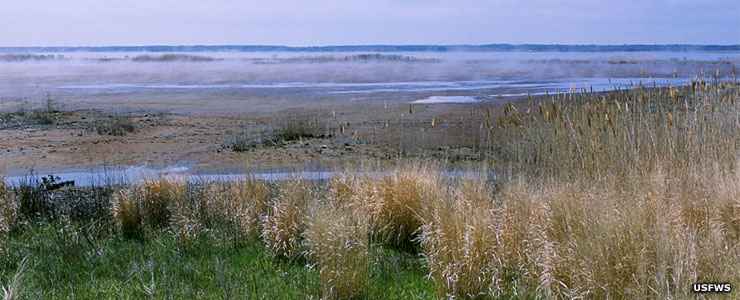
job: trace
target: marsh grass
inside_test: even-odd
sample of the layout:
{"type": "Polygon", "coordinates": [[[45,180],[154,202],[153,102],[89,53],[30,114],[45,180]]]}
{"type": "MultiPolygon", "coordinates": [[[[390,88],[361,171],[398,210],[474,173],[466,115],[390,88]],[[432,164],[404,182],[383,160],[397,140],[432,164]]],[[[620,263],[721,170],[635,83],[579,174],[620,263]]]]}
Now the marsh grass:
{"type": "Polygon", "coordinates": [[[521,106],[508,105],[494,121],[489,122],[492,140],[497,141],[494,158],[502,164],[500,174],[515,174],[560,181],[574,179],[621,180],[613,176],[624,178],[634,175],[648,175],[660,167],[670,175],[691,172],[717,164],[722,165],[721,172],[732,172],[737,161],[738,107],[740,88],[730,83],[698,81],[687,87],[649,88],[640,86],[635,89],[603,94],[580,93],[556,95],[545,101],[532,102],[521,106]]]}
{"type": "Polygon", "coordinates": [[[184,183],[172,179],[160,178],[162,179],[148,181],[140,185],[136,185],[128,189],[122,190],[117,193],[114,198],[112,208],[112,214],[116,225],[123,235],[127,237],[142,237],[146,228],[157,229],[163,228],[170,224],[170,218],[172,214],[172,206],[181,202],[186,192],[184,183]]]}
{"type": "MultiPolygon", "coordinates": [[[[9,233],[15,223],[17,216],[17,209],[18,211],[15,195],[12,191],[8,190],[3,177],[0,176],[0,239],[2,239],[5,234],[9,233]]],[[[2,252],[3,247],[0,246],[0,252],[2,252]]]]}
{"type": "Polygon", "coordinates": [[[336,131],[336,126],[332,126],[330,121],[324,119],[328,117],[317,114],[292,114],[290,115],[283,115],[275,117],[265,124],[242,128],[226,137],[223,146],[235,152],[244,152],[265,146],[281,146],[290,143],[314,139],[334,138],[336,131]]]}
{"type": "Polygon", "coordinates": [[[316,200],[316,195],[312,187],[308,182],[298,179],[294,179],[280,184],[277,197],[269,206],[267,214],[262,217],[261,223],[262,231],[261,236],[267,248],[276,256],[284,258],[293,259],[301,258],[305,251],[303,241],[303,237],[306,227],[309,205],[316,200]]]}
{"type": "Polygon", "coordinates": [[[272,185],[252,180],[233,183],[204,182],[190,183],[165,178],[128,187],[116,195],[111,214],[118,230],[93,234],[89,228],[63,218],[48,224],[28,224],[10,233],[10,247],[0,263],[14,268],[21,252],[32,252],[49,265],[48,272],[31,275],[40,295],[77,295],[77,286],[92,296],[100,285],[109,288],[101,294],[146,297],[226,295],[276,295],[273,290],[288,288],[282,298],[400,298],[423,295],[431,298],[429,278],[439,298],[466,299],[558,299],[681,299],[698,297],[689,292],[693,282],[740,282],[740,177],[737,158],[738,90],[734,84],[697,82],[686,88],[639,89],[605,94],[560,95],[543,102],[507,106],[486,128],[497,142],[493,151],[498,180],[492,183],[483,178],[447,178],[442,165],[430,162],[400,163],[377,176],[341,175],[326,184],[294,179],[272,185]],[[87,285],[91,273],[105,278],[87,285]],[[86,272],[68,271],[68,264],[86,272]],[[130,270],[128,276],[120,275],[121,268],[130,270]],[[139,240],[115,238],[121,235],[139,240]]]}
{"type": "Polygon", "coordinates": [[[26,274],[28,267],[28,257],[25,257],[20,263],[17,270],[11,279],[6,285],[2,285],[3,296],[3,300],[15,300],[20,299],[23,292],[24,286],[24,278],[26,274]]]}
{"type": "Polygon", "coordinates": [[[442,184],[438,167],[432,164],[423,164],[419,163],[403,166],[391,172],[391,174],[375,181],[365,181],[373,186],[364,189],[370,198],[366,200],[371,218],[372,232],[374,239],[403,250],[416,251],[419,247],[416,238],[423,223],[423,218],[430,203],[436,201],[439,196],[442,184]]]}
{"type": "Polygon", "coordinates": [[[367,294],[370,281],[370,257],[368,228],[367,219],[345,210],[349,208],[335,207],[328,205],[323,205],[314,208],[308,220],[304,236],[307,250],[307,256],[318,270],[322,289],[322,296],[326,299],[359,299],[367,294]]]}
{"type": "Polygon", "coordinates": [[[132,133],[136,132],[137,127],[132,117],[118,116],[107,118],[95,121],[93,125],[94,131],[99,135],[121,136],[125,136],[132,133]]]}

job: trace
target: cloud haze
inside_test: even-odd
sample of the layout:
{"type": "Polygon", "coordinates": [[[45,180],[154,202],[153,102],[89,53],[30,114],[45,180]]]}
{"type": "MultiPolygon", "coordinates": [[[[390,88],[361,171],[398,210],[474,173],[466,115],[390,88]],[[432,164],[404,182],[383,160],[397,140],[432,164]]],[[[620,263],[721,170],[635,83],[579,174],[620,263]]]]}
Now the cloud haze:
{"type": "Polygon", "coordinates": [[[101,0],[27,0],[23,1],[6,1],[0,11],[0,46],[40,46],[182,44],[265,44],[298,45],[359,44],[409,44],[554,43],[597,43],[601,44],[654,43],[740,44],[740,3],[736,0],[694,1],[684,0],[628,0],[611,2],[587,0],[488,0],[376,0],[372,1],[338,0],[274,0],[268,1],[204,0],[133,0],[123,1],[101,0]]]}

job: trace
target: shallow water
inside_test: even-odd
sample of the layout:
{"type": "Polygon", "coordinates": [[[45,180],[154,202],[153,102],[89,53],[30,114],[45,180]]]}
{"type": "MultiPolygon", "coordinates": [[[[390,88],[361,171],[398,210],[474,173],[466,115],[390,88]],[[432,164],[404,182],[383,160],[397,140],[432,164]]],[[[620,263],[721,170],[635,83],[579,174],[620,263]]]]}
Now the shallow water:
{"type": "MultiPolygon", "coordinates": [[[[685,78],[599,78],[569,78],[553,80],[488,80],[466,81],[432,81],[398,82],[346,83],[322,82],[315,83],[309,82],[289,82],[285,83],[277,82],[257,84],[146,84],[116,83],[77,85],[63,85],[56,88],[64,90],[86,90],[98,92],[135,92],[143,90],[249,90],[272,89],[294,90],[301,93],[311,93],[320,95],[339,94],[411,93],[430,92],[453,92],[458,91],[471,92],[491,90],[507,91],[503,93],[491,93],[490,97],[510,97],[560,93],[560,92],[588,90],[598,92],[631,88],[641,85],[651,87],[656,87],[684,85],[691,81],[685,78]]],[[[413,103],[473,103],[478,101],[470,97],[456,96],[434,96],[414,101],[413,103]]]]}
{"type": "MultiPolygon", "coordinates": [[[[91,170],[65,170],[27,175],[17,175],[5,177],[6,183],[12,186],[18,186],[26,183],[40,181],[40,177],[50,175],[58,177],[60,181],[73,181],[76,186],[84,187],[139,183],[148,180],[155,180],[161,178],[169,178],[186,180],[192,182],[228,182],[242,180],[249,178],[267,181],[282,181],[296,179],[315,181],[325,181],[347,172],[329,171],[283,171],[275,170],[271,171],[223,173],[201,173],[191,171],[188,167],[176,166],[164,168],[154,168],[143,166],[128,166],[130,167],[106,168],[91,170]]],[[[483,174],[478,172],[459,170],[450,170],[443,172],[443,176],[459,178],[479,178],[483,176],[492,179],[494,174],[483,174]]],[[[379,177],[388,174],[387,172],[359,172],[355,174],[373,177],[379,177]]]]}

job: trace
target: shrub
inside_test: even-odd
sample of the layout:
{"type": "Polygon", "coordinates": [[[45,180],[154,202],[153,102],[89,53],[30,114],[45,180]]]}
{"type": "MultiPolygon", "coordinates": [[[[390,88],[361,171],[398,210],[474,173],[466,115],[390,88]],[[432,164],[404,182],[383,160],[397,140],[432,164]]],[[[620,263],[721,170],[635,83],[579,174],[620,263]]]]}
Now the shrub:
{"type": "Polygon", "coordinates": [[[322,288],[323,299],[353,299],[360,298],[367,290],[369,283],[369,246],[368,225],[365,218],[357,218],[352,212],[342,208],[324,205],[315,210],[310,217],[304,234],[307,247],[308,256],[318,269],[322,288]]]}
{"type": "Polygon", "coordinates": [[[314,195],[308,183],[300,180],[291,180],[280,185],[277,198],[270,206],[267,213],[262,220],[262,238],[268,249],[277,256],[288,258],[295,258],[299,257],[303,254],[302,237],[306,224],[307,209],[309,204],[313,199],[314,195]]]}

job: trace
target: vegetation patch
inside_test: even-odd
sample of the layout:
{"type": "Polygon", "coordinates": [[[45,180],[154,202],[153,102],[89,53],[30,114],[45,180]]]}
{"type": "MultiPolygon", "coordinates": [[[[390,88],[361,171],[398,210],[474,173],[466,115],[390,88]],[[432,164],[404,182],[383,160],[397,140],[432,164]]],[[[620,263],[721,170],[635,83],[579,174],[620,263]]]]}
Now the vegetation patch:
{"type": "Polygon", "coordinates": [[[26,190],[5,188],[2,207],[18,207],[18,221],[0,236],[0,284],[14,282],[12,290],[26,298],[112,297],[197,298],[322,298],[326,299],[377,298],[517,299],[556,298],[632,299],[639,298],[679,299],[693,298],[690,287],[693,282],[740,282],[740,174],[737,170],[738,86],[730,84],[697,82],[686,88],[640,89],[609,94],[560,95],[543,102],[528,103],[530,110],[511,104],[487,128],[499,143],[493,150],[497,177],[494,183],[481,176],[448,176],[441,164],[418,162],[387,168],[375,175],[349,172],[324,183],[296,179],[280,182],[260,182],[249,178],[239,182],[193,182],[169,178],[118,187],[114,197],[99,197],[109,218],[71,218],[54,197],[59,184],[55,178],[43,180],[26,190]],[[25,280],[13,280],[21,272],[25,280]]]}
{"type": "Polygon", "coordinates": [[[141,55],[131,58],[131,61],[136,62],[208,62],[217,61],[218,59],[211,57],[194,55],[178,54],[163,54],[161,55],[141,55]]]}
{"type": "Polygon", "coordinates": [[[93,126],[96,133],[100,135],[121,136],[125,136],[132,133],[136,132],[137,127],[133,118],[131,117],[120,116],[110,117],[111,118],[100,119],[95,121],[93,126]]]}

